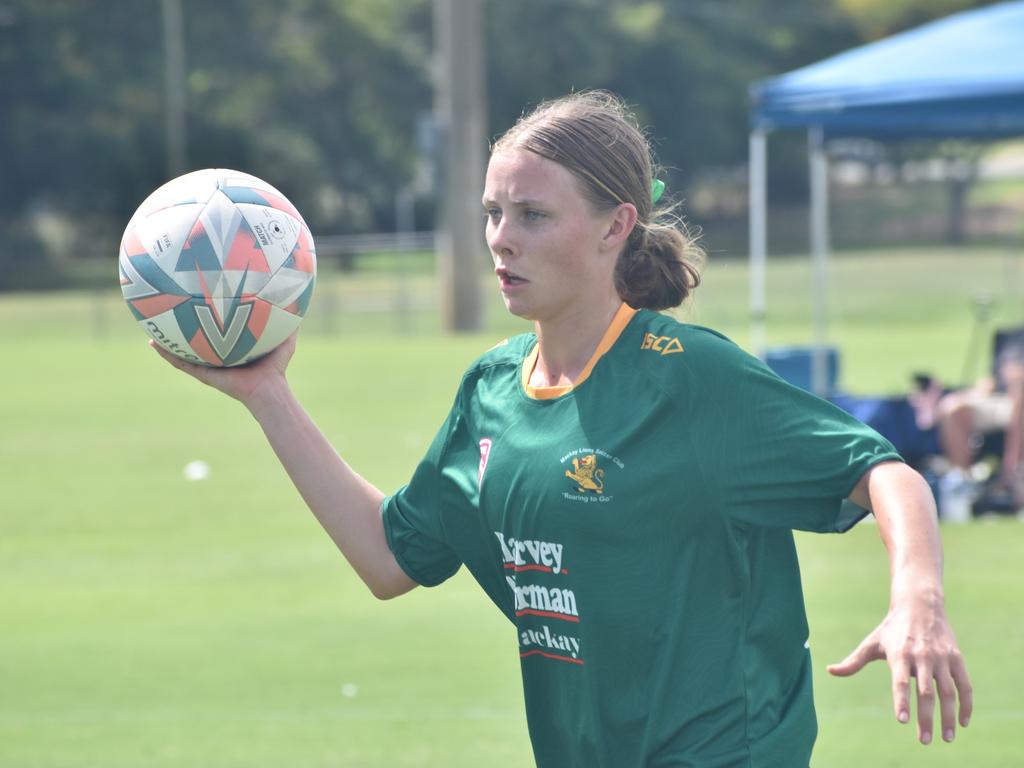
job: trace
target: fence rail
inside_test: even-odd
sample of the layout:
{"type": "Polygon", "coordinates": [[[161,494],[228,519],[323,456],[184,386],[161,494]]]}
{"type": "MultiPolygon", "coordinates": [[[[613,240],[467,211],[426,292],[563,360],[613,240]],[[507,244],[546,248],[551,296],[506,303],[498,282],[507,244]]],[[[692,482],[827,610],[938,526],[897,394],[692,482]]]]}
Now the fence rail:
{"type": "Polygon", "coordinates": [[[315,237],[315,244],[318,257],[345,259],[352,256],[375,252],[401,252],[433,250],[436,242],[435,231],[419,231],[417,232],[389,232],[346,235],[331,235],[315,237]]]}

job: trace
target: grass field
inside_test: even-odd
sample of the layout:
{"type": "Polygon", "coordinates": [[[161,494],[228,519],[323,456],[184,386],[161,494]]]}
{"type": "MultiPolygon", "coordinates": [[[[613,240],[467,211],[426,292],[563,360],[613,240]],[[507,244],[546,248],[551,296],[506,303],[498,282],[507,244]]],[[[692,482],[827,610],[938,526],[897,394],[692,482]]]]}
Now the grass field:
{"type": "MultiPolygon", "coordinates": [[[[321,766],[350,767],[532,765],[522,706],[515,635],[470,579],[461,575],[436,590],[417,590],[393,603],[378,603],[362,588],[300,501],[244,409],[168,369],[148,348],[115,292],[108,295],[0,296],[0,716],[0,766],[6,768],[321,766]],[[181,468],[195,458],[210,463],[211,476],[200,482],[185,481],[181,468]]],[[[887,598],[887,563],[875,529],[866,524],[841,537],[799,535],[815,665],[820,731],[815,767],[914,766],[997,768],[1024,764],[1024,557],[1024,526],[1012,519],[945,528],[948,603],[975,682],[977,716],[953,745],[917,746],[911,729],[892,720],[887,673],[879,664],[850,680],[829,679],[823,666],[844,656],[883,616],[887,598]]],[[[373,276],[324,280],[290,375],[301,398],[343,455],[381,488],[392,490],[405,480],[446,412],[463,366],[500,336],[519,327],[488,303],[491,332],[443,338],[430,305],[431,282],[414,274],[409,289],[425,306],[410,316],[412,334],[397,334],[394,313],[354,314],[345,309],[368,297],[390,302],[388,282],[373,276]]],[[[843,354],[843,384],[857,393],[904,391],[911,371],[928,368],[956,381],[962,372],[972,333],[971,298],[986,293],[995,300],[995,324],[1024,322],[1018,255],[999,251],[843,255],[834,262],[830,325],[843,354]]],[[[744,265],[711,259],[704,287],[686,316],[747,341],[744,265]]],[[[771,267],[769,339],[776,344],[808,341],[809,278],[804,260],[784,260],[771,267]]]]}

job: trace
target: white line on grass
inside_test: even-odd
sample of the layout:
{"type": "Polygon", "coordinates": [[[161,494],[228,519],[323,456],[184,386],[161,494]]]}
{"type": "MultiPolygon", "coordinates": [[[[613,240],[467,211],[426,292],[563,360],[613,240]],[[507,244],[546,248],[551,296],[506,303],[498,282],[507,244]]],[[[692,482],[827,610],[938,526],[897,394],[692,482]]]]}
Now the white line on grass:
{"type": "Polygon", "coordinates": [[[327,709],[254,711],[220,710],[100,710],[55,712],[0,712],[0,724],[80,722],[134,722],[204,720],[211,719],[270,722],[281,721],[344,720],[402,722],[407,721],[521,720],[524,716],[523,710],[476,707],[456,709],[436,709],[429,711],[357,707],[327,709]]]}

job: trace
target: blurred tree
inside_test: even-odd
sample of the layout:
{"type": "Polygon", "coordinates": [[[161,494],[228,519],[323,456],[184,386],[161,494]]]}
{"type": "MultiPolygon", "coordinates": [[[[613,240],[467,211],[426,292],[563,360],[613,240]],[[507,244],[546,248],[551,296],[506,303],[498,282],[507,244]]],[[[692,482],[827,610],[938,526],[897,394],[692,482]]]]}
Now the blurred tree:
{"type": "MultiPolygon", "coordinates": [[[[492,132],[500,132],[512,124],[524,106],[574,90],[603,87],[618,92],[634,105],[641,120],[650,127],[662,163],[669,168],[672,190],[682,193],[700,172],[745,163],[749,120],[748,88],[753,81],[811,62],[859,43],[858,31],[832,0],[739,0],[726,4],[709,0],[692,0],[685,3],[650,0],[521,0],[515,4],[492,0],[487,9],[492,132]]],[[[772,151],[774,198],[801,196],[807,186],[802,173],[803,141],[784,137],[772,151]]]]}
{"type": "MultiPolygon", "coordinates": [[[[286,5],[274,0],[224,0],[215,4],[185,0],[184,9],[189,167],[234,166],[268,179],[293,199],[316,231],[357,231],[378,227],[393,211],[393,189],[413,175],[413,139],[416,114],[430,107],[429,42],[415,24],[417,6],[393,0],[294,0],[286,5]]],[[[43,211],[48,222],[69,216],[83,235],[77,241],[93,255],[114,250],[125,220],[147,194],[166,179],[163,56],[159,1],[111,0],[101,5],[63,0],[41,3],[24,0],[0,0],[0,161],[5,181],[0,187],[0,219],[21,224],[23,246],[40,248],[32,212],[43,211]]],[[[13,259],[12,249],[2,248],[0,259],[13,259]]]]}
{"type": "Polygon", "coordinates": [[[995,4],[1004,0],[839,0],[839,5],[850,17],[864,36],[869,40],[881,38],[963,10],[995,4]]]}
{"type": "Polygon", "coordinates": [[[392,213],[394,189],[413,175],[415,118],[431,104],[427,40],[409,25],[408,4],[370,0],[294,0],[285,7],[275,0],[227,0],[203,6],[188,28],[190,127],[197,137],[190,146],[192,165],[203,168],[235,155],[251,171],[278,185],[303,211],[315,231],[348,232],[381,228],[392,213]]]}
{"type": "MultiPolygon", "coordinates": [[[[431,0],[238,0],[183,0],[188,167],[234,166],[267,178],[293,199],[317,232],[334,233],[392,228],[395,190],[407,185],[415,173],[417,121],[431,108],[431,0]]],[[[625,96],[651,131],[673,193],[681,197],[701,175],[742,166],[747,153],[748,86],[756,80],[807,64],[880,35],[980,2],[971,0],[648,0],[487,0],[485,6],[490,136],[504,131],[529,105],[574,89],[609,88],[625,96]]],[[[164,58],[160,0],[108,0],[102,4],[68,0],[0,0],[0,220],[8,232],[0,260],[34,262],[23,254],[63,253],[111,253],[127,217],[148,192],[165,180],[164,58]]],[[[775,201],[805,195],[803,136],[781,135],[772,142],[770,183],[775,201]]]]}
{"type": "MultiPolygon", "coordinates": [[[[676,168],[675,183],[684,190],[696,176],[708,170],[746,163],[749,122],[749,86],[759,79],[800,66],[856,44],[858,40],[847,20],[826,1],[811,5],[801,0],[740,0],[734,3],[665,3],[661,14],[648,13],[646,44],[627,47],[616,81],[636,84],[636,99],[644,101],[644,114],[657,129],[663,161],[676,168]]],[[[773,171],[771,178],[775,200],[803,195],[806,186],[802,141],[787,141],[773,151],[773,171]]],[[[635,36],[638,30],[631,6],[650,7],[652,3],[627,3],[619,14],[624,30],[632,22],[635,36]]]]}
{"type": "Polygon", "coordinates": [[[96,6],[64,0],[39,4],[24,0],[3,0],[0,9],[0,164],[4,178],[0,188],[0,218],[6,233],[4,248],[0,248],[0,284],[25,284],[34,273],[43,285],[54,275],[53,262],[86,252],[93,256],[97,232],[109,249],[112,240],[109,213],[126,208],[146,187],[137,180],[156,177],[162,162],[161,107],[159,56],[139,42],[160,40],[158,6],[151,15],[138,15],[131,0],[110,0],[98,14],[96,6]]]}
{"type": "Polygon", "coordinates": [[[0,109],[0,149],[3,153],[4,184],[0,186],[0,210],[18,213],[32,206],[46,205],[74,214],[109,210],[124,202],[124,179],[156,172],[162,159],[159,132],[160,94],[159,50],[149,51],[138,42],[160,40],[158,7],[152,14],[139,16],[131,0],[110,0],[101,14],[87,4],[65,1],[40,4],[24,0],[5,3],[0,30],[0,109]]]}

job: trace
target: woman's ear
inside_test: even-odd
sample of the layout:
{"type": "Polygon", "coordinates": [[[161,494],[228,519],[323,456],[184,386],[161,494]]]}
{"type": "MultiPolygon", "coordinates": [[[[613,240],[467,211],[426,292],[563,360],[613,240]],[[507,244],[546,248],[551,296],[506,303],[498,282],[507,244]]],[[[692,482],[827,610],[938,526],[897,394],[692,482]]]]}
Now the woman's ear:
{"type": "Polygon", "coordinates": [[[603,246],[610,250],[618,250],[626,243],[636,224],[637,218],[637,211],[634,205],[630,203],[622,203],[613,210],[610,215],[608,227],[602,241],[603,246]]]}

